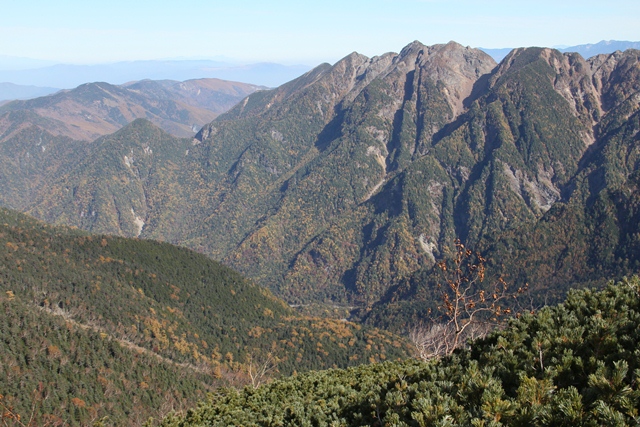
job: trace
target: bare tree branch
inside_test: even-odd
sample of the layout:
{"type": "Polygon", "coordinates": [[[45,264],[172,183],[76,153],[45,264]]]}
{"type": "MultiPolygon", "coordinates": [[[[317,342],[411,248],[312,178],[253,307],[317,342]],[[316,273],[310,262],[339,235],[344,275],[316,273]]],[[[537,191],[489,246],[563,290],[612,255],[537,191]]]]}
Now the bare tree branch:
{"type": "Polygon", "coordinates": [[[501,277],[489,285],[484,284],[486,272],[485,260],[481,255],[466,248],[460,241],[456,240],[455,244],[456,252],[452,260],[439,262],[437,265],[444,275],[444,284],[438,284],[441,301],[439,308],[442,315],[440,319],[432,318],[427,323],[416,326],[410,333],[410,338],[416,350],[417,357],[424,360],[451,354],[455,349],[460,347],[468,340],[483,337],[501,323],[505,315],[512,314],[513,300],[520,294],[526,291],[526,287],[513,292],[501,277]]]}
{"type": "Polygon", "coordinates": [[[252,386],[256,388],[270,379],[269,374],[276,369],[278,360],[269,352],[264,359],[260,360],[256,359],[250,354],[247,355],[247,372],[251,381],[252,386]]]}

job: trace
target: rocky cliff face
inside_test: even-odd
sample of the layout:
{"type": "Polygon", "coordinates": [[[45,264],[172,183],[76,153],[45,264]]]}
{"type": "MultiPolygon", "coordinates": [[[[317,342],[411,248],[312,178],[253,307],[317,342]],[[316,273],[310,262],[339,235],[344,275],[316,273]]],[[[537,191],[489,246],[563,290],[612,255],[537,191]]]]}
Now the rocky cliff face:
{"type": "MultiPolygon", "coordinates": [[[[600,285],[610,278],[633,274],[640,268],[638,231],[640,198],[639,174],[640,158],[640,103],[638,99],[638,50],[599,56],[586,61],[576,55],[561,55],[554,51],[525,49],[513,52],[490,78],[491,92],[478,101],[482,111],[495,112],[496,102],[500,107],[505,127],[496,131],[502,147],[516,149],[521,155],[507,158],[503,149],[493,151],[493,155],[504,168],[484,175],[494,182],[493,191],[485,193],[484,209],[492,207],[498,199],[510,202],[499,205],[503,227],[488,233],[486,226],[498,223],[492,210],[476,210],[463,221],[457,220],[456,229],[459,237],[468,229],[467,239],[490,260],[492,274],[503,276],[507,283],[518,286],[527,283],[540,304],[560,300],[568,288],[600,285]],[[545,83],[530,88],[527,94],[519,89],[527,80],[545,83]],[[484,219],[481,226],[474,226],[473,215],[484,219]],[[507,192],[494,190],[499,179],[507,192]],[[556,103],[547,103],[554,98],[554,92],[563,98],[556,103]],[[526,105],[525,109],[518,111],[517,104],[526,105]],[[514,72],[517,79],[511,81],[509,75],[514,72]],[[517,196],[509,200],[508,193],[517,196]],[[509,114],[515,108],[518,114],[509,114]]],[[[368,321],[377,324],[405,325],[426,312],[437,278],[436,272],[427,267],[410,275],[388,294],[368,316],[368,321]]],[[[473,206],[472,199],[458,198],[464,205],[473,206]]],[[[469,195],[475,185],[470,178],[467,185],[469,195]]]]}
{"type": "MultiPolygon", "coordinates": [[[[344,300],[344,280],[355,290],[355,282],[343,276],[360,261],[356,248],[363,244],[361,219],[371,217],[369,201],[410,164],[426,154],[437,131],[461,115],[477,81],[497,65],[484,53],[452,43],[428,47],[414,41],[398,54],[390,53],[369,59],[355,52],[332,66],[321,66],[306,75],[271,92],[255,94],[205,128],[197,137],[207,154],[207,164],[225,165],[232,174],[234,181],[218,186],[214,192],[225,195],[211,202],[211,210],[217,212],[207,217],[206,224],[191,232],[190,241],[255,277],[260,277],[294,299],[323,298],[330,293],[344,300]],[[334,236],[322,238],[329,228],[356,241],[347,242],[334,236]],[[281,279],[273,280],[270,271],[286,275],[284,284],[281,279]],[[311,280],[305,272],[309,270],[321,276],[311,280]],[[250,137],[235,137],[251,128],[250,137]],[[337,252],[324,247],[341,246],[337,252]],[[243,212],[242,219],[231,212],[243,212]],[[241,184],[250,177],[253,182],[241,184]],[[263,193],[257,186],[267,187],[263,193]]],[[[417,267],[425,256],[421,251],[434,242],[420,242],[421,233],[411,237],[406,231],[408,240],[400,247],[408,245],[415,254],[410,266],[399,268],[405,273],[417,267]]],[[[432,192],[441,194],[441,185],[434,184],[432,192]]],[[[431,216],[439,217],[439,206],[431,216]]]]}

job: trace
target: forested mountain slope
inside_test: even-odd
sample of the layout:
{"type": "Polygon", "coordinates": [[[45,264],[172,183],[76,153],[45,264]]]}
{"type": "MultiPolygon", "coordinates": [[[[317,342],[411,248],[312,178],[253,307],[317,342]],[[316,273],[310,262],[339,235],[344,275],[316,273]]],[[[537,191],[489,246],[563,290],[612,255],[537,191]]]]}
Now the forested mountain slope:
{"type": "Polygon", "coordinates": [[[98,328],[89,328],[64,316],[40,309],[14,295],[3,292],[0,298],[0,400],[4,425],[20,425],[14,418],[20,415],[23,425],[40,426],[86,426],[102,420],[105,425],[121,425],[140,426],[150,417],[158,418],[173,410],[185,409],[205,398],[206,393],[223,383],[206,372],[194,366],[180,365],[118,339],[98,328]]]}
{"type": "Polygon", "coordinates": [[[162,407],[192,402],[213,386],[255,384],[282,374],[403,358],[407,356],[408,347],[404,340],[392,334],[344,321],[301,316],[265,289],[249,282],[232,270],[193,251],[158,242],[91,234],[75,229],[51,226],[14,211],[0,209],[0,304],[2,308],[0,393],[24,416],[30,411],[34,389],[39,397],[51,396],[36,408],[38,416],[52,414],[73,425],[86,425],[90,420],[108,415],[114,420],[135,414],[142,418],[162,412],[162,407]],[[261,376],[256,369],[268,363],[268,370],[261,376]]]}
{"type": "MultiPolygon", "coordinates": [[[[501,233],[483,233],[479,239],[468,239],[488,260],[490,277],[501,276],[514,287],[529,284],[536,305],[560,301],[568,288],[601,285],[609,278],[640,272],[638,229],[640,222],[639,162],[640,156],[640,76],[638,72],[639,50],[607,56],[593,57],[591,78],[576,77],[576,72],[564,71],[558,76],[564,76],[565,82],[557,78],[555,85],[566,88],[565,95],[571,94],[584,102],[582,108],[576,100],[574,113],[566,115],[572,120],[577,119],[592,126],[572,125],[573,133],[581,132],[590,143],[576,164],[568,179],[554,186],[552,181],[542,181],[535,185],[527,181],[527,175],[518,170],[510,172],[511,180],[501,187],[510,188],[520,195],[519,204],[536,206],[531,191],[547,183],[547,190],[536,193],[552,198],[536,220],[516,222],[503,217],[504,223],[513,223],[501,233]]],[[[368,322],[379,325],[407,326],[424,316],[432,306],[433,292],[441,277],[436,270],[428,266],[401,281],[367,317],[368,322]]],[[[510,129],[517,129],[525,142],[530,137],[531,147],[550,146],[549,140],[539,133],[540,127],[528,134],[526,129],[509,123],[510,129]]],[[[569,129],[554,139],[564,144],[571,134],[569,129]]],[[[567,167],[558,163],[551,169],[565,171],[567,167]]],[[[527,145],[515,145],[517,149],[529,153],[527,145]]],[[[502,217],[510,206],[504,206],[499,211],[502,217]]],[[[550,126],[557,127],[557,122],[546,122],[550,126]]],[[[575,69],[584,69],[584,65],[575,65],[575,69]]],[[[570,146],[580,148],[579,141],[570,146]]],[[[562,151],[561,160],[569,155],[562,151]]],[[[526,66],[531,68],[538,60],[526,66]]]]}
{"type": "Polygon", "coordinates": [[[193,248],[241,271],[291,303],[325,302],[369,308],[380,302],[414,299],[433,265],[450,254],[456,238],[486,254],[497,275],[509,275],[509,282],[528,282],[540,292],[562,288],[569,283],[585,283],[636,271],[632,257],[636,219],[634,173],[638,168],[637,156],[639,95],[638,51],[633,50],[583,59],[580,55],[539,48],[515,49],[498,65],[485,53],[452,43],[430,47],[414,41],[400,52],[368,58],[355,52],[332,66],[325,64],[274,90],[256,92],[206,126],[191,140],[174,139],[143,120],[88,145],[88,153],[66,167],[20,208],[48,221],[79,226],[86,230],[163,240],[193,248]]]}
{"type": "Polygon", "coordinates": [[[523,315],[504,329],[447,358],[425,362],[384,363],[348,369],[313,372],[276,381],[258,389],[226,390],[215,393],[197,407],[182,415],[167,417],[161,425],[168,427],[244,425],[249,426],[292,426],[315,425],[364,426],[381,425],[410,426],[456,425],[463,426],[580,426],[603,425],[632,426],[640,421],[638,410],[640,403],[640,296],[639,279],[633,278],[608,287],[599,293],[591,290],[573,291],[562,305],[543,308],[539,313],[523,315]]]}

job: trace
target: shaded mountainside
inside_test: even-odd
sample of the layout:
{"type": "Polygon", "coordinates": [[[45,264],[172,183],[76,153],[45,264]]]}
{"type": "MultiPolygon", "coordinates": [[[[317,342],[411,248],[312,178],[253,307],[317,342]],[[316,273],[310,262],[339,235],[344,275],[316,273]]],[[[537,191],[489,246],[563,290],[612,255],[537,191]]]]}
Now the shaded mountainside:
{"type": "Polygon", "coordinates": [[[161,425],[168,427],[244,425],[249,426],[286,426],[323,425],[358,426],[392,425],[397,426],[481,426],[554,426],[637,425],[639,419],[640,389],[640,289],[637,277],[608,287],[599,293],[589,290],[573,291],[562,305],[545,308],[535,315],[527,314],[514,321],[504,330],[495,333],[446,358],[424,362],[385,363],[342,370],[312,372],[280,380],[253,390],[222,390],[211,395],[208,399],[186,413],[167,417],[161,425]]]}
{"type": "MultiPolygon", "coordinates": [[[[46,221],[76,226],[90,231],[135,237],[139,236],[149,221],[157,221],[152,213],[167,221],[183,221],[185,216],[184,172],[185,158],[192,144],[192,140],[173,137],[144,119],[138,119],[117,132],[87,144],[87,154],[78,160],[72,167],[59,170],[46,186],[47,191],[35,198],[35,207],[27,212],[46,221]]],[[[166,236],[164,240],[171,240],[171,236],[166,236]]]]}
{"type": "Polygon", "coordinates": [[[0,205],[14,209],[25,210],[44,192],[48,191],[49,186],[62,171],[71,168],[89,152],[86,142],[72,139],[64,136],[56,135],[57,123],[29,111],[15,111],[6,114],[0,118],[0,188],[0,205]]]}
{"type": "MultiPolygon", "coordinates": [[[[53,126],[42,126],[43,129],[55,135],[64,136],[78,140],[92,140],[104,135],[112,133],[137,118],[146,118],[169,133],[183,137],[190,137],[203,125],[230,108],[247,95],[259,89],[259,86],[215,79],[199,79],[180,82],[167,80],[159,81],[146,80],[119,86],[102,82],[84,84],[72,90],[61,91],[52,95],[24,101],[14,101],[0,107],[0,115],[4,121],[10,120],[6,113],[18,111],[28,111],[52,122],[53,126]]],[[[40,126],[37,120],[24,120],[27,116],[20,116],[24,121],[20,122],[13,116],[12,124],[24,127],[30,125],[40,126]]]]}
{"type": "Polygon", "coordinates": [[[2,367],[6,375],[0,375],[0,393],[15,401],[15,408],[28,408],[32,392],[51,395],[40,415],[60,405],[55,414],[63,419],[77,417],[75,423],[85,425],[92,417],[108,415],[119,418],[139,405],[138,416],[156,415],[162,406],[192,402],[211,386],[223,384],[241,385],[251,381],[251,369],[268,359],[275,363],[268,376],[404,358],[408,348],[403,340],[389,333],[343,321],[300,316],[263,288],[248,282],[235,272],[203,255],[165,243],[108,236],[90,235],[80,230],[53,227],[14,211],[0,209],[0,288],[3,314],[2,367]],[[127,359],[133,364],[128,372],[123,364],[127,359]],[[110,412],[114,405],[120,406],[116,412],[110,412]],[[130,392],[134,386],[143,389],[130,392]],[[15,330],[25,328],[19,335],[15,330]]]}
{"type": "Polygon", "coordinates": [[[496,274],[509,274],[510,281],[531,283],[534,292],[572,282],[588,283],[635,270],[632,254],[637,213],[634,205],[639,96],[638,51],[633,50],[583,59],[580,55],[539,48],[514,49],[499,65],[483,52],[451,43],[427,47],[414,41],[399,52],[369,58],[355,52],[332,66],[325,64],[274,90],[256,92],[203,128],[192,140],[171,139],[146,121],[136,121],[119,132],[92,143],[87,155],[21,208],[49,221],[78,226],[88,230],[163,240],[187,246],[232,266],[291,303],[323,302],[370,307],[379,302],[429,298],[430,267],[450,254],[455,238],[487,254],[496,274]],[[544,227],[565,205],[572,213],[552,228],[544,227]],[[595,257],[604,248],[615,249],[613,259],[595,257]],[[614,221],[606,212],[619,210],[614,221]],[[589,264],[597,261],[596,275],[589,264]]]}

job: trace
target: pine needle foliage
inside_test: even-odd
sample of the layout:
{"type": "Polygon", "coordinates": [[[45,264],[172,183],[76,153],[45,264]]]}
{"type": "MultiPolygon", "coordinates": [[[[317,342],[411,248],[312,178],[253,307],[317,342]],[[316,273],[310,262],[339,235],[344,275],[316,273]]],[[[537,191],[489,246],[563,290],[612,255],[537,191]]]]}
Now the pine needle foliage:
{"type": "Polygon", "coordinates": [[[162,427],[242,425],[250,426],[559,426],[638,425],[640,401],[640,280],[636,277],[609,284],[603,291],[583,290],[570,292],[564,303],[513,319],[507,328],[456,352],[452,356],[427,362],[410,361],[378,364],[340,370],[318,371],[283,379],[257,389],[227,390],[210,395],[209,399],[181,416],[173,415],[163,420],[162,427]]]}

